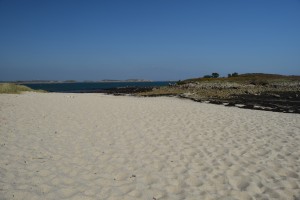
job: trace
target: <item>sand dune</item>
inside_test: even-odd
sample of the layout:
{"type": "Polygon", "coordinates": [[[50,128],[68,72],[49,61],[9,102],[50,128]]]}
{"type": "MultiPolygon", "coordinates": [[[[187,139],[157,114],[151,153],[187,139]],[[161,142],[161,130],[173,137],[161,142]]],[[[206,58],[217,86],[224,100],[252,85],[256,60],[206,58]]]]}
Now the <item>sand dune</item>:
{"type": "Polygon", "coordinates": [[[147,199],[152,200],[161,199],[300,199],[300,115],[249,110],[200,103],[174,98],[145,98],[109,96],[98,94],[84,94],[26,93],[21,95],[0,95],[0,199],[147,199]]]}

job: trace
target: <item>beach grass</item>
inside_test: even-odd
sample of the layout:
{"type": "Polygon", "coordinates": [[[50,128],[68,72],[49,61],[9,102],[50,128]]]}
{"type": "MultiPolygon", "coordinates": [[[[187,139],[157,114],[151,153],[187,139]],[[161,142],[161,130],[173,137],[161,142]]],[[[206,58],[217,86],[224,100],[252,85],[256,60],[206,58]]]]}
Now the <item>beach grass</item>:
{"type": "Polygon", "coordinates": [[[23,92],[29,91],[34,92],[46,92],[42,90],[36,90],[32,89],[29,87],[22,85],[20,85],[12,83],[1,83],[0,86],[0,94],[19,94],[23,92]]]}

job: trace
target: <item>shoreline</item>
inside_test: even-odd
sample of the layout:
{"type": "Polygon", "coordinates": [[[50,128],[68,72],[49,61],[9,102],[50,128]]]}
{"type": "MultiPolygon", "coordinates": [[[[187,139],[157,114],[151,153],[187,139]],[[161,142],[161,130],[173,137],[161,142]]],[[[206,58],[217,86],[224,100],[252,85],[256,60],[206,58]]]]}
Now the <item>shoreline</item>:
{"type": "Polygon", "coordinates": [[[300,114],[300,94],[296,93],[286,92],[279,95],[274,94],[268,95],[250,95],[252,94],[244,95],[238,95],[234,98],[228,99],[214,98],[210,98],[202,99],[196,98],[188,94],[174,94],[144,95],[139,94],[144,93],[150,92],[157,87],[122,87],[120,88],[112,88],[100,90],[88,91],[82,91],[77,93],[100,93],[113,95],[118,96],[127,96],[129,95],[139,97],[159,97],[164,96],[181,98],[185,99],[189,99],[196,102],[208,103],[213,104],[222,105],[230,107],[236,107],[245,109],[258,110],[269,111],[274,112],[289,113],[300,114]]]}

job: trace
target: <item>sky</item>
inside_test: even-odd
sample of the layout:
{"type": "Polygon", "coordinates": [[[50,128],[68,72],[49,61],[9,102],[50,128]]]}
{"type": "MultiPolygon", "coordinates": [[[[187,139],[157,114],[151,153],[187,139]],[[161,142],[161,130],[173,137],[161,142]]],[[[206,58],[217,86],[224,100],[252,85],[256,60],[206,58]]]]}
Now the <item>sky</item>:
{"type": "Polygon", "coordinates": [[[117,79],[122,80],[134,78],[152,80],[180,80],[197,77],[217,72],[223,77],[232,72],[245,73],[273,73],[289,75],[300,75],[300,0],[147,0],[15,0],[0,0],[0,81],[31,80],[75,80],[79,81],[88,80],[117,79]]]}

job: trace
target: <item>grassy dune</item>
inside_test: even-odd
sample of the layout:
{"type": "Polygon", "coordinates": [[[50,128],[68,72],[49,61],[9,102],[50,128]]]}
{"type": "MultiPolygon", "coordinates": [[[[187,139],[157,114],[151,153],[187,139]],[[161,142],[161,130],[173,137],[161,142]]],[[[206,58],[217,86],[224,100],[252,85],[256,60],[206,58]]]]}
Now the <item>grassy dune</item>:
{"type": "Polygon", "coordinates": [[[12,83],[1,83],[0,86],[0,94],[19,94],[23,92],[29,91],[36,92],[44,92],[46,91],[40,90],[34,90],[26,86],[14,84],[12,83]]]}

